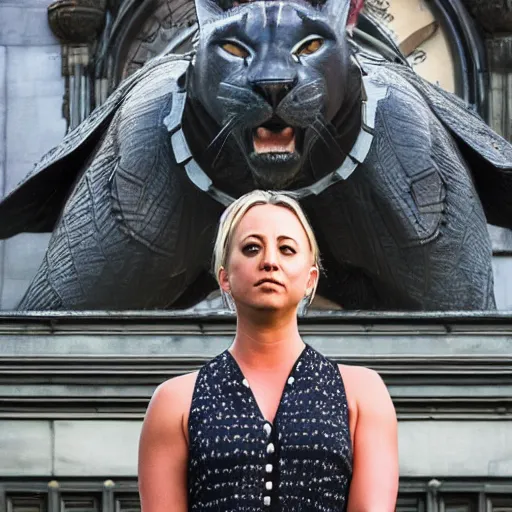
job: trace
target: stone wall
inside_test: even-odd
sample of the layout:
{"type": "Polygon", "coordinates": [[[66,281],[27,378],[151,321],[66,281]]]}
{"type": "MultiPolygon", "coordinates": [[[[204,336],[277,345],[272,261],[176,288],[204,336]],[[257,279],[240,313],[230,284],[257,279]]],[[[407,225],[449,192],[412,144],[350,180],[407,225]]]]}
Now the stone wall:
{"type": "MultiPolygon", "coordinates": [[[[105,478],[116,480],[136,477],[137,447],[142,418],[149,399],[156,386],[168,378],[194,370],[229,346],[234,336],[234,319],[226,315],[200,315],[193,319],[172,314],[45,314],[19,315],[0,314],[0,502],[2,483],[13,477],[36,477],[45,482],[73,477],[82,479],[105,478]]],[[[399,420],[400,474],[404,482],[423,481],[462,482],[466,487],[463,493],[475,492],[471,485],[479,481],[507,485],[508,507],[512,495],[512,316],[504,314],[466,316],[444,314],[392,315],[330,313],[301,321],[301,332],[305,341],[338,362],[368,366],[378,371],[388,386],[399,420]]]]}
{"type": "MultiPolygon", "coordinates": [[[[66,126],[62,114],[62,103],[64,84],[61,74],[61,47],[49,28],[47,21],[47,8],[50,0],[0,0],[0,189],[3,194],[8,193],[25,176],[44,153],[60,141],[64,134],[66,126]]],[[[23,234],[2,243],[0,255],[0,309],[9,309],[15,306],[37,270],[47,245],[48,235],[23,234]]]]}

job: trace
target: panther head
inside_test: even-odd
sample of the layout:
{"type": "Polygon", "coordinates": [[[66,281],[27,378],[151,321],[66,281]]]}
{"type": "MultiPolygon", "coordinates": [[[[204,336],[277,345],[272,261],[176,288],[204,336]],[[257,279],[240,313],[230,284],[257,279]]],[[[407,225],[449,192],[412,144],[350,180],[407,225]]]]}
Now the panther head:
{"type": "Polygon", "coordinates": [[[283,188],[292,182],[303,166],[314,143],[332,137],[331,122],[342,106],[349,87],[350,51],[346,35],[347,25],[354,17],[354,5],[360,10],[362,0],[289,0],[285,1],[267,0],[249,1],[245,0],[196,0],[196,7],[201,36],[199,41],[193,73],[195,94],[202,105],[221,129],[215,141],[221,148],[228,137],[233,136],[258,186],[266,188],[283,188]]]}

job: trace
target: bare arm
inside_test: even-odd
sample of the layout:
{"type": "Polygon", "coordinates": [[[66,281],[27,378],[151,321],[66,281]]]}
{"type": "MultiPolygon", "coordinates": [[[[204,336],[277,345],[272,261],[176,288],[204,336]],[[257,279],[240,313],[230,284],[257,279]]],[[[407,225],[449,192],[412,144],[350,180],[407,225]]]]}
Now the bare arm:
{"type": "Polygon", "coordinates": [[[157,388],[150,402],[144,421],[140,438],[138,466],[139,489],[142,512],[187,512],[187,475],[188,445],[186,435],[186,424],[196,375],[192,374],[167,381],[157,388]]]}
{"type": "Polygon", "coordinates": [[[379,375],[375,372],[366,368],[360,368],[352,367],[347,392],[354,396],[357,404],[357,418],[353,435],[353,451],[354,455],[353,474],[349,495],[348,512],[391,512],[395,510],[399,478],[398,455],[397,422],[394,407],[386,387],[379,375]]]}

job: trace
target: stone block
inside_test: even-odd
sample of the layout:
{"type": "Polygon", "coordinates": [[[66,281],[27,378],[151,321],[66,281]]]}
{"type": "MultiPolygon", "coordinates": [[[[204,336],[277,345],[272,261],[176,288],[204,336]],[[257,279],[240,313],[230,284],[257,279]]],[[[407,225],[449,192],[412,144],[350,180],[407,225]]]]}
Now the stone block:
{"type": "Polygon", "coordinates": [[[496,256],[493,260],[494,282],[495,296],[498,309],[508,311],[512,311],[512,256],[496,256]]]}
{"type": "Polygon", "coordinates": [[[512,478],[512,423],[507,421],[405,421],[399,424],[400,476],[405,477],[441,478],[451,476],[484,478],[491,477],[512,478]]]}
{"type": "Polygon", "coordinates": [[[50,237],[49,233],[38,234],[30,233],[24,233],[11,238],[6,241],[5,252],[5,262],[4,266],[6,275],[8,279],[22,280],[30,282],[37,271],[45,254],[48,243],[50,237]]]}
{"type": "Polygon", "coordinates": [[[10,279],[6,277],[4,273],[0,299],[1,311],[12,311],[16,309],[30,283],[30,281],[10,279]]]}
{"type": "Polygon", "coordinates": [[[52,440],[50,422],[37,420],[31,421],[0,420],[0,477],[18,476],[23,475],[24,478],[31,476],[52,476],[52,440]]]}
{"type": "MultiPolygon", "coordinates": [[[[33,357],[74,356],[122,356],[137,357],[164,356],[213,357],[229,347],[233,340],[234,330],[228,326],[220,326],[219,330],[205,328],[199,319],[200,327],[190,326],[173,326],[160,322],[156,318],[150,327],[147,323],[142,327],[123,324],[122,320],[108,327],[98,329],[95,322],[88,324],[87,317],[81,318],[77,315],[75,324],[67,327],[59,326],[59,336],[53,335],[53,328],[47,322],[30,326],[28,319],[23,332],[4,331],[0,351],[3,357],[29,354],[33,357]]],[[[420,333],[420,326],[402,333],[397,332],[400,326],[389,326],[389,332],[366,333],[362,327],[360,334],[344,333],[342,329],[327,331],[323,334],[312,334],[302,329],[303,339],[315,348],[330,357],[347,360],[353,357],[374,359],[396,357],[430,357],[434,354],[439,357],[448,358],[460,356],[498,357],[512,353],[512,338],[507,330],[502,332],[498,330],[478,332],[479,327],[474,328],[476,332],[448,335],[444,327],[429,326],[430,332],[420,333]]],[[[452,328],[455,332],[459,327],[453,324],[452,328]]],[[[352,325],[353,330],[357,330],[357,325],[352,325]]]]}
{"type": "MultiPolygon", "coordinates": [[[[0,46],[0,198],[3,196],[5,180],[5,166],[6,144],[6,136],[5,132],[7,103],[6,88],[6,49],[4,46],[0,46]]],[[[0,268],[3,268],[3,256],[4,242],[0,242],[0,268]]],[[[3,276],[0,272],[0,291],[3,287],[3,276]]],[[[0,309],[2,309],[1,295],[0,297],[0,309]]]]}
{"type": "Polygon", "coordinates": [[[47,18],[47,8],[49,1],[12,1],[0,1],[0,45],[13,46],[26,46],[54,44],[58,42],[51,30],[47,18]]]}
{"type": "Polygon", "coordinates": [[[17,6],[26,8],[27,7],[37,7],[42,9],[48,7],[52,2],[52,0],[0,0],[0,6],[17,6]]]}
{"type": "Polygon", "coordinates": [[[50,235],[51,234],[42,234],[24,233],[7,240],[3,242],[4,246],[3,255],[4,259],[3,272],[3,284],[0,297],[1,310],[11,310],[15,309],[31,282],[37,271],[44,256],[50,235]]]}
{"type": "Polygon", "coordinates": [[[488,228],[491,239],[494,254],[512,254],[512,230],[489,225],[488,228]]]}
{"type": "Polygon", "coordinates": [[[106,475],[110,477],[133,477],[137,475],[137,461],[138,443],[141,426],[141,421],[55,421],[54,426],[55,442],[54,465],[55,476],[66,477],[78,476],[82,477],[106,475]]]}
{"type": "MultiPolygon", "coordinates": [[[[7,120],[4,141],[6,156],[3,188],[6,193],[12,190],[26,175],[45,152],[60,142],[65,133],[65,121],[62,116],[62,107],[64,84],[61,74],[61,51],[59,45],[36,47],[9,47],[6,52],[6,88],[5,97],[9,99],[7,120]]],[[[3,266],[3,283],[0,304],[2,309],[12,309],[16,306],[29,285],[39,266],[45,252],[49,234],[22,234],[5,242],[5,260],[3,266]]]]}
{"type": "Polygon", "coordinates": [[[0,45],[0,196],[2,198],[5,180],[5,168],[6,146],[6,129],[7,99],[6,76],[7,71],[6,66],[6,48],[0,45]]]}
{"type": "Polygon", "coordinates": [[[7,55],[7,95],[9,99],[6,135],[7,154],[5,187],[7,192],[11,190],[22,180],[44,153],[60,142],[65,134],[66,124],[62,114],[62,105],[64,90],[64,81],[60,73],[60,46],[45,46],[36,48],[9,48],[7,55]]]}

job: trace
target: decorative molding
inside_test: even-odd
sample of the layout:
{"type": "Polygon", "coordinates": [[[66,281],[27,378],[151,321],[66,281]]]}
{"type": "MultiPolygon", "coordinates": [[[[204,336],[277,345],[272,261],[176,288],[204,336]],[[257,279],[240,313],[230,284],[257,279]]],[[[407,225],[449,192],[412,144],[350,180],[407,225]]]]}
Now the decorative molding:
{"type": "MultiPolygon", "coordinates": [[[[26,512],[28,509],[41,512],[59,512],[67,509],[66,505],[71,503],[80,504],[80,509],[95,512],[140,512],[140,504],[136,479],[94,480],[60,480],[45,481],[38,479],[28,482],[16,480],[0,482],[0,509],[12,512],[26,512]],[[85,504],[93,505],[84,509],[85,504]]],[[[512,511],[512,486],[509,480],[502,479],[465,481],[461,480],[448,480],[440,478],[422,479],[402,478],[400,482],[399,496],[397,506],[397,512],[436,512],[440,510],[453,510],[474,512],[512,511]]]]}
{"type": "Polygon", "coordinates": [[[85,119],[97,104],[105,99],[103,94],[102,77],[96,80],[94,65],[91,67],[91,60],[94,61],[94,56],[100,45],[99,40],[107,20],[107,9],[106,0],[56,0],[48,8],[48,21],[53,32],[62,43],[62,74],[65,80],[65,91],[63,101],[63,114],[67,122],[68,131],[74,128],[85,119]]]}
{"type": "Polygon", "coordinates": [[[468,10],[477,22],[487,31],[493,34],[500,33],[512,33],[512,5],[509,1],[497,0],[462,0],[468,10]]]}
{"type": "MultiPolygon", "coordinates": [[[[195,6],[193,0],[154,0],[150,2],[141,2],[137,0],[125,0],[114,21],[108,43],[109,65],[111,66],[108,72],[110,90],[116,87],[121,80],[132,74],[143,66],[148,60],[165,51],[180,34],[196,22],[195,6]]],[[[175,53],[185,53],[192,49],[190,36],[174,49],[175,53]]]]}
{"type": "MultiPolygon", "coordinates": [[[[37,419],[140,419],[156,386],[168,378],[195,370],[230,344],[235,331],[234,317],[220,313],[185,316],[176,312],[162,313],[42,313],[0,315],[0,418],[37,419]]],[[[508,314],[426,313],[420,314],[331,312],[317,314],[301,319],[301,333],[306,341],[336,361],[373,368],[381,374],[389,388],[401,421],[420,420],[512,420],[512,316],[508,314]]]]}
{"type": "MultiPolygon", "coordinates": [[[[489,108],[488,119],[491,126],[501,135],[508,140],[512,141],[512,34],[507,36],[495,37],[486,41],[489,64],[489,108]]],[[[506,248],[510,249],[510,238],[506,248]]],[[[508,240],[504,237],[501,237],[502,240],[508,240]]]]}
{"type": "Polygon", "coordinates": [[[105,24],[106,0],[55,0],[48,8],[48,19],[51,28],[56,37],[64,44],[69,45],[86,45],[95,41],[101,32],[105,24]]]}

